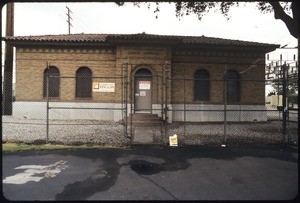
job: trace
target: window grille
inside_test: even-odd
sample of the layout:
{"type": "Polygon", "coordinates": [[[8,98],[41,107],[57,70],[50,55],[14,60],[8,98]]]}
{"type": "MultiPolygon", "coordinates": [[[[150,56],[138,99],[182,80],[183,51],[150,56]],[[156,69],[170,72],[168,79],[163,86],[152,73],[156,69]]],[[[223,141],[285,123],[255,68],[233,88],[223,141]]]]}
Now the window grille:
{"type": "Polygon", "coordinates": [[[47,74],[49,77],[49,86],[48,84],[49,95],[48,93],[49,98],[57,98],[59,97],[60,81],[60,77],[59,79],[60,74],[58,68],[54,66],[50,66],[49,69],[45,69],[44,74],[43,91],[43,96],[44,98],[47,97],[47,74]]]}
{"type": "Polygon", "coordinates": [[[76,73],[76,98],[91,98],[92,96],[92,72],[89,68],[85,67],[82,67],[78,69],[76,73]]]}
{"type": "Polygon", "coordinates": [[[234,70],[228,70],[226,74],[227,83],[227,91],[226,89],[227,97],[227,102],[239,102],[240,100],[240,76],[238,72],[234,70]]]}
{"type": "Polygon", "coordinates": [[[200,70],[197,70],[194,76],[194,99],[200,101],[207,101],[209,100],[210,84],[209,86],[210,80],[209,82],[210,77],[209,73],[207,70],[203,69],[198,69],[200,70]]]}

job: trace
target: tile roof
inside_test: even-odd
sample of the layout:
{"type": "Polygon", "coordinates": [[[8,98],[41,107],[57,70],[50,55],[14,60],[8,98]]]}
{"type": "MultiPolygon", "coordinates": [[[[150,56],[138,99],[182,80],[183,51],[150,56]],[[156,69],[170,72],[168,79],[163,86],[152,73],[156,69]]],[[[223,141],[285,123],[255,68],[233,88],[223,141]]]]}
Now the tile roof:
{"type": "Polygon", "coordinates": [[[146,42],[151,42],[155,41],[163,43],[164,42],[171,42],[176,43],[179,45],[221,45],[231,47],[253,47],[271,49],[277,49],[280,45],[271,44],[255,42],[236,40],[227,39],[210,37],[202,36],[187,36],[165,35],[158,35],[142,33],[136,34],[86,34],[82,33],[80,34],[72,34],[52,35],[30,36],[12,36],[4,37],[4,40],[11,44],[24,43],[22,44],[31,43],[37,43],[41,44],[45,43],[49,44],[54,43],[70,43],[74,44],[83,43],[87,44],[94,43],[112,43],[117,40],[120,41],[120,40],[125,41],[135,40],[146,42]]]}
{"type": "Polygon", "coordinates": [[[104,34],[65,34],[61,35],[49,35],[29,36],[9,36],[4,38],[8,41],[20,41],[27,42],[25,41],[36,42],[105,42],[106,39],[108,35],[104,34]]]}

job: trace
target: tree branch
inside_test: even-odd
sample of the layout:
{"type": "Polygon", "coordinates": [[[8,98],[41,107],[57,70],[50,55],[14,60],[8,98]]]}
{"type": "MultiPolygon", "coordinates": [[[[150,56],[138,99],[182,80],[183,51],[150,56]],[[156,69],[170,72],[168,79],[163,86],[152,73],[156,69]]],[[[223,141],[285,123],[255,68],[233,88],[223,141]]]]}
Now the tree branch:
{"type": "Polygon", "coordinates": [[[279,19],[283,21],[288,29],[291,35],[296,38],[298,39],[299,35],[298,30],[298,20],[297,18],[293,18],[289,16],[289,15],[285,13],[279,2],[275,1],[270,1],[269,3],[271,4],[274,10],[274,15],[275,19],[279,19]]]}

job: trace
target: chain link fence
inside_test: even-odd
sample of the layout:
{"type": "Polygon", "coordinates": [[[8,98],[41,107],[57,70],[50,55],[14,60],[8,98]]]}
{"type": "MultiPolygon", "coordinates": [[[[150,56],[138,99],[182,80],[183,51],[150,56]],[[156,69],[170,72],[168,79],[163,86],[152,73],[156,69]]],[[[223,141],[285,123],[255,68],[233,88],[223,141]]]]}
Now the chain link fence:
{"type": "Polygon", "coordinates": [[[165,109],[165,115],[171,115],[165,123],[164,143],[168,143],[169,136],[177,134],[179,144],[184,145],[198,145],[217,144],[254,143],[258,144],[263,143],[267,144],[290,143],[298,143],[298,110],[291,108],[283,109],[275,105],[266,105],[265,99],[265,89],[266,85],[274,84],[274,80],[249,80],[226,77],[211,79],[206,76],[204,71],[198,78],[196,73],[194,77],[189,77],[184,74],[167,77],[165,84],[171,84],[173,90],[170,95],[166,94],[169,102],[165,109]]]}
{"type": "Polygon", "coordinates": [[[54,98],[48,98],[48,109],[49,137],[59,136],[56,140],[66,140],[60,138],[63,136],[68,137],[72,137],[73,142],[92,144],[126,145],[130,142],[126,135],[126,127],[124,122],[125,104],[123,96],[124,83],[123,82],[124,76],[95,76],[91,77],[82,75],[84,76],[70,77],[59,77],[62,84],[75,86],[74,93],[70,92],[63,94],[61,100],[65,100],[65,102],[56,102],[54,98]]]}
{"type": "MultiPolygon", "coordinates": [[[[162,75],[152,76],[152,81],[156,92],[153,96],[156,105],[151,111],[161,117],[161,125],[153,129],[154,139],[157,143],[168,143],[168,137],[177,133],[181,145],[200,145],[234,143],[298,143],[298,108],[294,100],[288,99],[286,110],[279,107],[283,105],[265,102],[265,87],[274,84],[275,80],[246,80],[242,78],[234,78],[234,72],[228,77],[208,78],[205,72],[199,72],[198,76],[189,77],[184,74],[171,76],[165,68],[162,75]]],[[[126,68],[122,69],[119,75],[95,75],[84,67],[77,71],[75,76],[63,76],[54,68],[45,72],[43,77],[26,75],[22,78],[32,84],[40,84],[39,87],[27,88],[31,86],[13,86],[12,99],[12,115],[2,115],[2,142],[9,141],[31,143],[86,144],[115,145],[122,146],[131,144],[131,137],[134,132],[131,117],[134,112],[134,77],[130,77],[126,68]]],[[[6,93],[2,85],[2,104],[6,93]]],[[[282,97],[277,97],[277,101],[282,101],[282,97]]],[[[283,84],[275,83],[279,86],[283,84]]]]}
{"type": "MultiPolygon", "coordinates": [[[[8,141],[17,143],[21,142],[30,143],[35,143],[46,142],[46,116],[41,116],[38,118],[33,119],[29,116],[31,111],[37,112],[40,115],[46,115],[46,102],[27,101],[23,102],[23,105],[19,105],[17,98],[18,93],[15,91],[25,91],[25,94],[23,96],[32,94],[32,90],[31,90],[23,86],[16,88],[15,77],[12,73],[4,73],[2,85],[2,142],[8,141]],[[10,84],[6,84],[7,77],[10,84]],[[30,106],[33,104],[37,104],[38,105],[30,106]]],[[[33,78],[29,78],[32,79],[27,83],[33,83],[42,81],[42,78],[38,77],[33,78]]]]}
{"type": "MultiPolygon", "coordinates": [[[[87,68],[81,68],[76,72],[76,76],[60,76],[59,71],[54,67],[49,66],[46,70],[43,77],[34,77],[29,81],[33,84],[41,84],[37,92],[33,89],[27,91],[20,86],[17,87],[17,100],[12,102],[12,115],[3,115],[2,118],[3,127],[2,132],[2,141],[33,143],[71,144],[69,145],[91,144],[121,146],[130,144],[130,138],[127,133],[128,129],[124,119],[127,112],[126,106],[127,104],[125,89],[127,89],[126,74],[114,75],[106,75],[92,76],[92,72],[87,68]]],[[[2,91],[3,95],[6,92],[2,91]]]]}

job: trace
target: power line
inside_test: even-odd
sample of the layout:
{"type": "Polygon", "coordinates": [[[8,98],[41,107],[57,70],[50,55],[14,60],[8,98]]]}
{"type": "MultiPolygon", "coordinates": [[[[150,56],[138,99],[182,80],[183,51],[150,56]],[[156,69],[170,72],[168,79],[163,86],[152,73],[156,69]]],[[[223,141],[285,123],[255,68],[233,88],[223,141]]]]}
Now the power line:
{"type": "Polygon", "coordinates": [[[81,26],[81,28],[84,32],[87,28],[87,30],[91,30],[93,33],[94,31],[95,30],[83,21],[81,20],[79,16],[78,16],[74,13],[72,14],[75,16],[73,16],[75,20],[75,22],[80,28],[81,26]]]}
{"type": "MultiPolygon", "coordinates": [[[[80,24],[77,18],[73,18],[75,19],[74,22],[76,28],[76,25],[80,27],[81,31],[81,32],[85,32],[86,29],[84,27],[81,23],[80,24]]],[[[74,17],[76,17],[75,15],[74,17]]],[[[78,30],[79,30],[79,29],[78,28],[78,30]]]]}
{"type": "Polygon", "coordinates": [[[59,16],[63,19],[65,19],[64,15],[63,16],[62,13],[64,14],[64,12],[65,11],[61,12],[61,9],[56,6],[58,5],[54,4],[48,4],[51,5],[53,9],[55,9],[59,16]]]}

